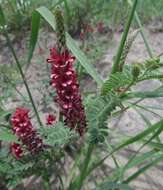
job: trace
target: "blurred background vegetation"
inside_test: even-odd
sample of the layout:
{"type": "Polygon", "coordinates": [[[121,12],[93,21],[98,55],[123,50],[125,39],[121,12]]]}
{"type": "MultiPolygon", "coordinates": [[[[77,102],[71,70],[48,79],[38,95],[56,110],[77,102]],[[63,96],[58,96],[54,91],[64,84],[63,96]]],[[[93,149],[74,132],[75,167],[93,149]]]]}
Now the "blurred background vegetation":
{"type": "MultiPolygon", "coordinates": [[[[84,0],[1,0],[0,2],[3,8],[6,15],[8,25],[8,29],[13,32],[21,32],[26,31],[30,29],[30,22],[32,13],[37,7],[41,6],[45,6],[52,10],[55,6],[57,4],[61,2],[64,10],[64,14],[66,15],[66,20],[68,29],[71,34],[76,35],[80,33],[83,28],[85,24],[90,23],[88,24],[96,25],[102,22],[106,26],[112,28],[116,28],[121,25],[123,26],[124,22],[128,15],[127,7],[129,6],[127,0],[90,0],[92,1],[84,0]]],[[[163,19],[163,0],[139,0],[139,3],[137,9],[138,12],[141,16],[142,23],[147,23],[152,20],[158,20],[163,19]]]]}
{"type": "MultiPolygon", "coordinates": [[[[62,7],[63,12],[67,29],[67,30],[71,35],[72,37],[80,40],[80,48],[86,53],[88,58],[93,62],[97,62],[106,52],[109,46],[113,43],[111,39],[116,32],[122,32],[125,22],[128,17],[130,9],[129,0],[65,0],[0,0],[0,3],[5,13],[7,24],[7,28],[11,37],[12,41],[21,44],[25,44],[25,47],[28,46],[29,35],[31,27],[32,12],[36,9],[41,6],[45,6],[52,11],[54,11],[54,8],[57,4],[62,7]],[[21,42],[25,39],[27,43],[21,42]]],[[[154,31],[156,26],[160,24],[163,19],[163,0],[139,0],[137,8],[137,12],[141,19],[141,24],[149,24],[154,23],[154,31]]],[[[41,26],[44,31],[51,31],[48,25],[43,22],[42,21],[41,26]]],[[[2,49],[5,42],[0,35],[1,44],[0,49],[2,49]]],[[[134,18],[132,25],[132,27],[137,27],[137,24],[134,18]]],[[[47,39],[49,36],[44,36],[43,38],[47,39]]],[[[160,32],[163,27],[161,23],[160,32]]]]}

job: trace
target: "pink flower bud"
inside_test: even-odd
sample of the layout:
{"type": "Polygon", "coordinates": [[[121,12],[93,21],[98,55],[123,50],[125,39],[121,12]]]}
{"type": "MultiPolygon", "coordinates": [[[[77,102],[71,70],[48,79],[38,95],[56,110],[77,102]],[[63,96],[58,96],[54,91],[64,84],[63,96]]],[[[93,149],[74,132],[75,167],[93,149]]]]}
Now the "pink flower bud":
{"type": "Polygon", "coordinates": [[[56,121],[56,116],[52,115],[53,114],[48,114],[46,117],[46,124],[49,125],[53,125],[56,121]]]}

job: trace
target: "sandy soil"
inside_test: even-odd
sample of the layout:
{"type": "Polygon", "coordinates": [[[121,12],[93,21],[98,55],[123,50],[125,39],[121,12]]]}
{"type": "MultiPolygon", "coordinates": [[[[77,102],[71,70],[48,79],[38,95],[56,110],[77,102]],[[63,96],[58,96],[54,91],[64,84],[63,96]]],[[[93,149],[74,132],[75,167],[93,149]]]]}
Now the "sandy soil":
{"type": "MultiPolygon", "coordinates": [[[[40,84],[41,78],[48,79],[47,72],[46,60],[49,53],[49,49],[53,44],[53,40],[51,40],[56,38],[53,34],[49,33],[46,39],[43,37],[48,34],[43,31],[40,36],[40,39],[38,44],[31,64],[26,75],[28,81],[32,89],[32,93],[37,105],[39,105],[39,109],[43,111],[41,118],[45,123],[45,116],[48,111],[53,111],[57,112],[56,106],[47,105],[47,107],[40,105],[47,92],[46,93],[42,93],[46,88],[42,88],[40,84]]],[[[117,129],[114,131],[119,131],[119,133],[124,133],[130,136],[141,131],[147,127],[143,121],[140,116],[135,110],[130,109],[119,118],[112,119],[108,126],[113,129],[117,129]]],[[[134,190],[163,190],[163,170],[162,163],[152,169],[151,169],[141,176],[130,185],[136,189],[134,190]]],[[[96,64],[97,69],[103,78],[106,78],[109,70],[110,70],[112,61],[116,51],[118,43],[120,40],[120,33],[116,33],[112,42],[109,49],[107,50],[106,54],[100,62],[96,64]]],[[[127,61],[131,64],[136,61],[140,61],[144,60],[148,58],[148,54],[144,45],[141,35],[138,35],[132,48],[130,53],[129,53],[127,61]]],[[[152,48],[154,53],[157,55],[163,51],[163,33],[159,32],[150,32],[147,29],[147,37],[152,48]]],[[[156,88],[161,83],[158,81],[151,81],[142,83],[134,88],[141,90],[148,90],[156,88]]],[[[132,149],[137,150],[138,146],[131,146],[128,151],[123,151],[118,155],[118,159],[121,164],[125,163],[131,154],[130,150],[132,149]]],[[[7,64],[8,60],[12,63],[13,61],[10,54],[8,54],[8,49],[3,47],[3,53],[0,54],[0,64],[7,64]]],[[[16,44],[15,47],[21,60],[23,60],[26,52],[25,46],[26,48],[25,42],[21,42],[21,49],[20,44],[16,44]]],[[[163,104],[163,99],[160,98],[153,100],[150,99],[142,101],[141,105],[157,105],[159,106],[163,104]]],[[[10,101],[6,102],[6,108],[13,108],[21,104],[19,95],[14,102],[10,101]]],[[[143,113],[150,119],[151,123],[158,121],[159,117],[145,111],[143,113]]],[[[89,77],[85,82],[86,86],[84,87],[87,89],[95,89],[96,87],[89,77]]],[[[26,93],[25,88],[20,85],[18,88],[25,97],[27,97],[26,93]]],[[[105,162],[109,167],[113,168],[115,167],[113,162],[109,159],[105,162]]],[[[163,114],[163,110],[157,110],[156,112],[162,116],[163,114]]],[[[134,172],[136,168],[131,171],[129,172],[134,172]]]]}

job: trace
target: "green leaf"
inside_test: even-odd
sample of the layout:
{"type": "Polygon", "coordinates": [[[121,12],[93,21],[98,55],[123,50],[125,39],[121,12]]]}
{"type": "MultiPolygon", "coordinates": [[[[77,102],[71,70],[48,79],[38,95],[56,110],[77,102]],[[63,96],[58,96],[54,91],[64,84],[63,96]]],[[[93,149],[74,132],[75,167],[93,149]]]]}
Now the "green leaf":
{"type": "Polygon", "coordinates": [[[2,110],[0,110],[0,118],[1,120],[11,115],[11,112],[2,110]]]}
{"type": "Polygon", "coordinates": [[[123,172],[124,172],[129,169],[135,167],[139,166],[139,165],[144,163],[145,162],[158,157],[158,155],[159,155],[161,154],[157,151],[159,150],[152,150],[148,152],[147,152],[135,157],[132,161],[123,167],[119,168],[114,172],[113,173],[110,177],[109,175],[109,178],[112,178],[112,176],[117,179],[119,179],[119,177],[123,170],[123,172]]]}
{"type": "Polygon", "coordinates": [[[110,92],[116,90],[121,87],[125,87],[132,83],[133,81],[133,77],[130,71],[126,69],[121,73],[122,72],[117,72],[113,74],[110,75],[108,80],[105,81],[102,87],[101,91],[102,95],[106,95],[110,92]]]}
{"type": "Polygon", "coordinates": [[[147,74],[143,77],[139,77],[141,78],[137,81],[140,82],[145,80],[156,79],[162,79],[163,78],[163,74],[159,74],[157,73],[155,74],[152,72],[147,74]]]}
{"type": "MultiPolygon", "coordinates": [[[[155,148],[153,149],[159,150],[163,152],[163,144],[162,143],[158,143],[151,141],[153,142],[149,142],[148,145],[150,147],[155,148]]],[[[146,142],[148,141],[144,140],[142,141],[146,142]]]]}
{"type": "MultiPolygon", "coordinates": [[[[149,119],[141,112],[135,108],[135,109],[137,112],[141,117],[148,127],[151,127],[152,125],[149,119]]],[[[157,116],[158,116],[158,114],[148,109],[143,106],[135,105],[135,106],[145,110],[146,111],[148,111],[153,114],[157,116]]],[[[160,142],[159,133],[158,134],[156,138],[158,142],[160,142]]],[[[161,130],[160,133],[162,132],[161,130]]],[[[161,116],[160,117],[161,119],[161,116]]]]}
{"type": "MultiPolygon", "coordinates": [[[[136,112],[140,115],[142,119],[148,127],[152,126],[152,125],[149,119],[141,112],[135,108],[136,112]]],[[[135,105],[135,107],[136,107],[136,106],[135,105]]],[[[143,109],[143,106],[142,107],[143,109]]]]}
{"type": "Polygon", "coordinates": [[[141,92],[143,91],[129,93],[125,95],[125,97],[130,98],[154,98],[163,97],[163,90],[154,90],[156,91],[151,91],[141,92]]]}
{"type": "MultiPolygon", "coordinates": [[[[151,49],[147,40],[146,33],[145,35],[144,29],[138,14],[136,10],[135,12],[135,18],[138,25],[139,26],[141,35],[143,39],[145,45],[148,53],[150,57],[153,57],[153,53],[151,49]]],[[[132,6],[132,1],[130,0],[128,0],[129,5],[132,6]]]]}
{"type": "Polygon", "coordinates": [[[75,136],[77,136],[75,132],[70,130],[69,128],[63,125],[63,123],[59,122],[53,126],[45,128],[40,128],[39,131],[40,129],[40,134],[41,134],[44,140],[44,142],[46,145],[55,146],[59,147],[66,144],[71,140],[75,138],[77,137],[75,136]]]}
{"type": "Polygon", "coordinates": [[[91,75],[93,79],[97,82],[98,86],[102,86],[103,82],[99,76],[97,72],[90,62],[89,61],[86,56],[80,49],[76,44],[75,42],[68,33],[66,33],[67,45],[68,47],[79,61],[83,67],[84,67],[88,74],[91,75]]]}
{"type": "Polygon", "coordinates": [[[54,16],[47,8],[42,6],[42,7],[39,8],[34,11],[32,15],[31,32],[29,48],[28,57],[28,63],[27,67],[29,66],[31,59],[33,55],[34,50],[37,42],[39,29],[40,27],[40,17],[42,16],[48,23],[53,29],[55,32],[55,23],[54,16]]]}
{"type": "Polygon", "coordinates": [[[3,174],[4,173],[5,175],[6,172],[11,170],[12,168],[9,163],[3,162],[4,161],[1,162],[0,160],[0,173],[3,174]]]}
{"type": "Polygon", "coordinates": [[[19,143],[17,137],[11,133],[7,130],[0,130],[0,139],[1,141],[12,142],[19,143]]]}
{"type": "Polygon", "coordinates": [[[5,26],[5,16],[4,16],[2,7],[0,5],[0,26],[3,26],[1,27],[5,26]]]}
{"type": "Polygon", "coordinates": [[[154,160],[153,160],[141,168],[136,172],[125,180],[124,183],[129,183],[139,176],[139,175],[144,174],[146,170],[153,166],[154,166],[159,162],[163,160],[163,155],[158,155],[156,159],[154,160]]]}
{"type": "Polygon", "coordinates": [[[147,129],[133,137],[127,140],[123,143],[113,150],[114,151],[120,150],[122,148],[137,141],[142,139],[151,133],[153,133],[156,129],[160,128],[158,129],[163,129],[163,120],[160,120],[159,122],[153,125],[147,129]]]}
{"type": "Polygon", "coordinates": [[[108,130],[107,123],[108,118],[111,114],[111,113],[117,108],[115,107],[120,105],[120,100],[115,96],[111,96],[104,99],[103,97],[95,96],[88,96],[85,100],[86,115],[88,123],[88,131],[90,135],[89,138],[90,143],[94,143],[103,142],[108,134],[108,130]]]}
{"type": "Polygon", "coordinates": [[[133,137],[130,138],[124,142],[114,148],[113,151],[112,151],[102,159],[99,161],[93,164],[88,171],[88,173],[90,173],[95,169],[101,165],[108,157],[112,155],[119,150],[123,148],[136,142],[140,140],[142,140],[147,136],[152,133],[157,129],[159,128],[160,132],[163,128],[163,120],[160,120],[160,121],[150,127],[142,132],[133,137]]]}
{"type": "Polygon", "coordinates": [[[45,19],[45,21],[53,28],[54,32],[56,28],[55,25],[55,18],[51,11],[47,8],[43,6],[35,10],[45,19]]]}
{"type": "Polygon", "coordinates": [[[28,55],[28,63],[27,68],[31,60],[35,47],[37,40],[38,34],[40,23],[40,16],[35,10],[32,15],[32,19],[31,28],[32,32],[31,30],[30,45],[28,55]]]}
{"type": "Polygon", "coordinates": [[[115,189],[122,190],[134,190],[134,189],[130,187],[126,184],[120,184],[112,182],[105,182],[104,184],[100,185],[100,186],[95,188],[94,190],[117,190],[115,189]]]}
{"type": "Polygon", "coordinates": [[[128,167],[124,169],[128,169],[136,166],[141,164],[147,160],[149,161],[152,157],[153,158],[158,157],[158,151],[154,150],[148,152],[141,154],[143,155],[137,156],[126,166],[128,167]]]}

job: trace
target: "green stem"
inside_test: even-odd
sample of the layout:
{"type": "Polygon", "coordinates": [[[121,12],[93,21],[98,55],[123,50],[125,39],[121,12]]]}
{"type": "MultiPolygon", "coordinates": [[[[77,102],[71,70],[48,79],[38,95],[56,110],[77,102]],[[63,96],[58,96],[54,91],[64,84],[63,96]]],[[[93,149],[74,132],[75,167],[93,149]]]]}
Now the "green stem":
{"type": "MultiPolygon", "coordinates": [[[[153,54],[148,42],[144,31],[143,25],[142,25],[139,17],[137,12],[135,10],[135,18],[138,25],[139,26],[141,35],[144,41],[144,43],[148,52],[149,55],[152,59],[153,55],[153,54]]],[[[132,5],[132,4],[131,0],[128,0],[128,2],[130,5],[131,7],[132,5]]]]}
{"type": "Polygon", "coordinates": [[[153,166],[154,166],[159,162],[163,160],[163,156],[161,154],[157,159],[153,160],[144,166],[140,168],[140,169],[133,174],[128,177],[127,179],[122,182],[123,183],[127,183],[128,184],[129,183],[140,175],[145,173],[146,170],[153,166]]]}
{"type": "Polygon", "coordinates": [[[45,179],[43,179],[44,190],[51,190],[51,188],[49,180],[45,179]]]}
{"type": "MultiPolygon", "coordinates": [[[[113,155],[115,154],[111,155],[112,158],[115,165],[117,169],[120,168],[119,164],[115,156],[113,155]]],[[[109,151],[113,151],[113,149],[111,145],[106,141],[106,145],[109,151]]]]}
{"type": "Polygon", "coordinates": [[[24,95],[17,89],[15,84],[10,80],[6,74],[2,73],[7,81],[14,89],[17,93],[18,94],[22,97],[25,102],[27,102],[27,101],[24,95]]]}
{"type": "Polygon", "coordinates": [[[147,50],[150,57],[151,57],[152,59],[153,55],[152,51],[149,45],[145,34],[144,29],[142,25],[138,15],[136,11],[135,14],[135,18],[140,28],[140,32],[145,44],[147,50]]]}
{"type": "Polygon", "coordinates": [[[68,27],[70,27],[70,23],[71,19],[70,14],[71,10],[70,12],[69,6],[67,0],[64,0],[64,3],[66,15],[66,25],[68,26],[66,26],[68,30],[68,27]]]}
{"type": "Polygon", "coordinates": [[[81,175],[80,175],[79,179],[75,188],[75,190],[80,190],[85,179],[87,175],[87,170],[90,160],[94,147],[94,145],[90,144],[89,145],[86,155],[84,163],[81,171],[81,175]]]}
{"type": "MultiPolygon", "coordinates": [[[[161,126],[149,139],[149,140],[146,141],[136,152],[128,161],[122,170],[121,176],[121,180],[123,176],[125,171],[130,163],[131,163],[140,151],[148,144],[156,137],[161,133],[163,129],[162,128],[161,126]]],[[[123,182],[126,183],[127,183],[128,179],[130,179],[130,177],[125,181],[123,182]]],[[[134,175],[135,174],[131,175],[134,176],[134,175]]],[[[158,151],[157,149],[156,151],[158,151]]]]}
{"type": "Polygon", "coordinates": [[[113,74],[114,73],[118,71],[119,69],[119,65],[120,59],[122,54],[126,39],[127,39],[127,37],[131,24],[131,23],[133,19],[134,14],[138,0],[135,0],[133,5],[132,8],[131,12],[125,27],[124,32],[122,36],[122,37],[118,50],[114,63],[112,69],[111,73],[113,74]]]}
{"type": "Polygon", "coordinates": [[[9,47],[16,62],[17,66],[18,69],[22,78],[24,84],[26,88],[28,95],[34,111],[36,115],[38,122],[40,125],[41,127],[42,125],[42,123],[37,110],[35,104],[31,93],[27,82],[25,78],[25,76],[21,67],[21,65],[18,59],[14,49],[11,43],[10,37],[9,36],[7,30],[4,29],[6,28],[3,28],[5,37],[6,37],[7,42],[9,47]]]}

